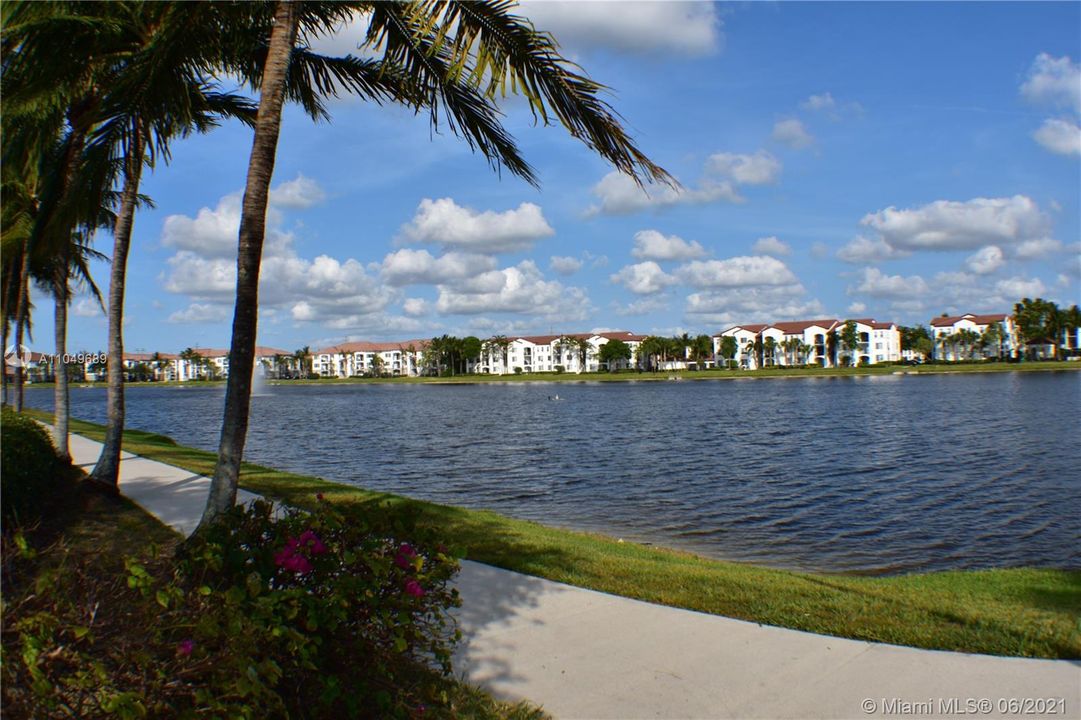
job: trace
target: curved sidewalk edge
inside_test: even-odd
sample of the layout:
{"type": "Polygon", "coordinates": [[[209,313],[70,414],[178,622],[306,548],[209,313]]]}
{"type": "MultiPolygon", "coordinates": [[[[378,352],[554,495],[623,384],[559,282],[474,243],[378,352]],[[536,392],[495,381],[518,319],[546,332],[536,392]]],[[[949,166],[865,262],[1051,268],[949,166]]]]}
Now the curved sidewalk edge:
{"type": "MultiPolygon", "coordinates": [[[[464,638],[455,655],[455,669],[467,681],[485,687],[501,698],[535,702],[557,718],[949,718],[1081,718],[1081,661],[1022,659],[932,651],[823,636],[647,603],[545,580],[464,560],[457,582],[464,606],[456,612],[464,638]]],[[[120,472],[120,492],[184,536],[193,532],[201,516],[209,486],[209,478],[124,452],[120,472]]],[[[75,434],[70,436],[73,462],[89,470],[100,454],[101,444],[75,434]]],[[[240,490],[238,500],[245,503],[259,496],[240,490]]]]}

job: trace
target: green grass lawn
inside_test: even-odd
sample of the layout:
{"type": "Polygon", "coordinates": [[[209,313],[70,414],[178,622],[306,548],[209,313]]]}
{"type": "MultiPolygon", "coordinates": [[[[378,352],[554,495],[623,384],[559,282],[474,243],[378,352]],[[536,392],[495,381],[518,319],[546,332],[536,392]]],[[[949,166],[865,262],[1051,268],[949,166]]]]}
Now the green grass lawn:
{"type": "MultiPolygon", "coordinates": [[[[1081,658],[1081,571],[1018,569],[944,572],[876,577],[800,573],[709,559],[683,552],[620,542],[613,538],[545,526],[488,512],[434,504],[248,464],[242,468],[241,486],[299,507],[313,505],[316,492],[350,512],[389,514],[437,527],[467,558],[536,576],[619,595],[767,624],[853,638],[935,649],[1048,658],[1081,658]]],[[[215,454],[177,445],[168,437],[130,430],[125,435],[125,450],[202,474],[213,472],[215,454]]],[[[100,441],[103,427],[73,419],[71,430],[100,441]]]]}

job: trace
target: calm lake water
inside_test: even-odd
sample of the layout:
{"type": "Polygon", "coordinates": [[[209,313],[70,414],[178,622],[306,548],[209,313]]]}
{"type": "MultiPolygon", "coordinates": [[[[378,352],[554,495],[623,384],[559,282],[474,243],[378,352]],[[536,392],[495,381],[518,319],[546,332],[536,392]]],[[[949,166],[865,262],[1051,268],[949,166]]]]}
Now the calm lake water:
{"type": "MultiPolygon", "coordinates": [[[[306,385],[266,387],[254,399],[246,459],[269,466],[445,503],[485,508],[554,525],[605,532],[625,539],[693,550],[710,556],[804,570],[895,573],[907,571],[1032,565],[1081,569],[1081,372],[629,383],[428,385],[306,385]]],[[[170,435],[183,445],[216,450],[224,387],[139,387],[128,390],[128,426],[170,435]]],[[[72,416],[99,422],[105,421],[105,389],[72,390],[72,416]]],[[[29,390],[28,404],[51,409],[52,392],[29,390]]]]}

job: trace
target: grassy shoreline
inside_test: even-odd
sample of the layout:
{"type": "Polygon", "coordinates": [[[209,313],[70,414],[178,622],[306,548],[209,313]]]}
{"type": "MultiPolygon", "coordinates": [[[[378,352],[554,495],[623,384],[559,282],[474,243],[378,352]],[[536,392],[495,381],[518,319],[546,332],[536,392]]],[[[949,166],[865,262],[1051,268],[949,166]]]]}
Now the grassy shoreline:
{"type": "MultiPolygon", "coordinates": [[[[679,370],[658,372],[528,373],[513,375],[486,375],[478,374],[438,377],[333,378],[297,380],[268,380],[267,384],[275,386],[349,384],[448,384],[527,383],[662,382],[674,379],[702,381],[711,380],[738,380],[772,378],[833,378],[899,375],[918,376],[950,374],[1021,372],[1081,371],[1081,361],[1034,361],[1016,363],[932,364],[919,366],[877,365],[849,368],[768,368],[757,370],[734,370],[712,369],[696,371],[679,370]]],[[[199,380],[180,382],[128,382],[128,387],[186,387],[225,386],[225,380],[208,381],[199,380]]],[[[106,387],[104,382],[73,383],[73,387],[106,387]]],[[[36,383],[25,386],[29,388],[53,388],[53,383],[36,383]]]]}
{"type": "MultiPolygon", "coordinates": [[[[685,552],[621,542],[602,535],[559,529],[503,516],[493,512],[433,504],[245,463],[240,480],[242,487],[299,507],[314,505],[316,492],[353,514],[389,514],[436,527],[469,558],[515,571],[627,597],[761,623],[831,635],[932,649],[1049,658],[1081,658],[1081,572],[1026,568],[977,571],[954,571],[886,577],[872,577],[800,573],[708,559],[685,552]]],[[[181,446],[164,436],[133,430],[125,433],[125,450],[201,474],[212,473],[215,454],[181,446]]],[[[73,419],[71,430],[100,441],[103,436],[102,426],[73,419]]],[[[34,411],[33,415],[47,420],[48,415],[34,411]]]]}

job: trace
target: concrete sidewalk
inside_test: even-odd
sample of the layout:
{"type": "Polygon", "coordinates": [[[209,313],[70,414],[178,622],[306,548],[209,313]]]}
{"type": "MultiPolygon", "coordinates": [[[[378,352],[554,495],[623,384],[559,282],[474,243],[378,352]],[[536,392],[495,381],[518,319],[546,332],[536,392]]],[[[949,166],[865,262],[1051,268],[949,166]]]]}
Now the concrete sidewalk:
{"type": "MultiPolygon", "coordinates": [[[[457,582],[464,603],[458,615],[464,638],[455,658],[455,668],[467,681],[485,686],[500,698],[531,700],[558,718],[732,718],[1021,717],[1081,718],[1081,662],[1004,658],[922,650],[821,636],[651,604],[570,586],[466,561],[457,582]],[[1031,706],[1011,704],[1033,700],[1031,706]]],[[[184,470],[126,453],[122,456],[120,486],[121,492],[180,533],[190,534],[201,516],[210,480],[184,470]]],[[[90,469],[100,453],[101,444],[73,434],[70,447],[75,463],[90,469]]],[[[257,497],[241,490],[241,502],[257,497]]]]}

